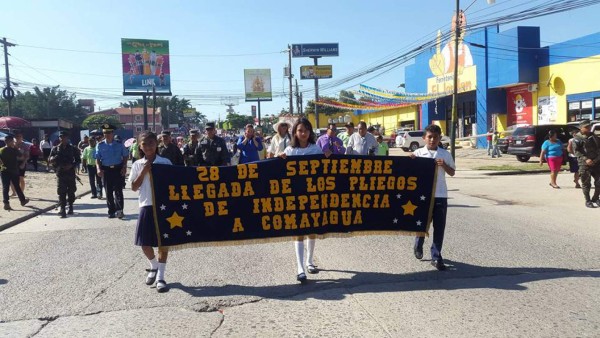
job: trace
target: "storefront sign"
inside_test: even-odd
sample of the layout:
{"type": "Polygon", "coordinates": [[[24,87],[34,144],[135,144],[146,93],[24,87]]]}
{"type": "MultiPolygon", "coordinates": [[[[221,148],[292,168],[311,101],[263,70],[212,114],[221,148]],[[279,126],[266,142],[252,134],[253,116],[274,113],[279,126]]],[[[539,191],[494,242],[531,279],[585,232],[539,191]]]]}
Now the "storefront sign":
{"type": "Polygon", "coordinates": [[[300,70],[301,74],[301,79],[317,79],[332,78],[332,65],[321,65],[315,66],[309,65],[307,66],[301,66],[300,70]]]}
{"type": "Polygon", "coordinates": [[[507,125],[510,126],[520,124],[532,124],[532,94],[528,91],[527,84],[522,86],[508,88],[506,92],[507,104],[507,125]]]}
{"type": "Polygon", "coordinates": [[[576,110],[580,109],[580,102],[578,101],[576,102],[570,102],[568,105],[568,109],[571,110],[576,110]]]}
{"type": "MultiPolygon", "coordinates": [[[[452,73],[430,78],[427,81],[428,86],[427,93],[435,95],[452,94],[454,87],[454,77],[452,73]]],[[[458,92],[460,93],[476,90],[476,66],[470,66],[462,69],[462,73],[459,71],[458,84],[458,92]]]]}
{"type": "Polygon", "coordinates": [[[592,100],[588,100],[590,101],[585,101],[581,102],[581,108],[584,109],[591,109],[592,107],[592,102],[593,104],[592,100]]]}

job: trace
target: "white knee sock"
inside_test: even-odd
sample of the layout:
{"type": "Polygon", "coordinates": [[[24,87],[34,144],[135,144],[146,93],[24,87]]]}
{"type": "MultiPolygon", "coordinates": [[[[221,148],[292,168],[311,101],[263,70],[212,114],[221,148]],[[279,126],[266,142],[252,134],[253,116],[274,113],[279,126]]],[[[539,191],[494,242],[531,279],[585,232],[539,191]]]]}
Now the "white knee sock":
{"type": "Polygon", "coordinates": [[[303,264],[304,256],[304,242],[302,241],[296,241],[294,242],[295,246],[296,256],[297,260],[298,274],[306,272],[304,270],[303,264]]]}
{"type": "Polygon", "coordinates": [[[307,256],[306,265],[314,265],[313,259],[313,255],[316,241],[316,239],[309,239],[311,238],[307,239],[307,256]]]}
{"type": "Polygon", "coordinates": [[[164,280],[164,276],[166,265],[166,263],[160,263],[159,261],[158,266],[158,271],[157,280],[164,280]]]}
{"type": "Polygon", "coordinates": [[[151,265],[150,269],[158,269],[158,262],[155,256],[153,259],[149,260],[149,261],[151,265]]]}

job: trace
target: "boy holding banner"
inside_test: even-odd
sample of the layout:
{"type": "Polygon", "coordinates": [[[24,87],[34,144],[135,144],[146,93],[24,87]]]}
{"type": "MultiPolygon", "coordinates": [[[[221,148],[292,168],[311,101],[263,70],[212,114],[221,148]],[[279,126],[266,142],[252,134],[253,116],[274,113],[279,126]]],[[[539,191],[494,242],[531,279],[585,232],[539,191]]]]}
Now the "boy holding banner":
{"type": "Polygon", "coordinates": [[[146,285],[153,285],[156,279],[156,288],[159,293],[168,291],[167,285],[164,279],[164,275],[168,252],[167,250],[158,249],[158,262],[155,256],[153,247],[158,247],[158,242],[156,234],[152,202],[152,187],[150,181],[150,172],[153,163],[164,164],[172,164],[169,160],[157,155],[158,147],[158,142],[156,134],[146,131],[139,136],[139,144],[145,156],[132,165],[129,181],[133,191],[139,191],[139,202],[140,210],[137,224],[135,244],[142,247],[142,251],[150,262],[150,269],[147,269],[148,274],[146,278],[146,285]]]}
{"type": "MultiPolygon", "coordinates": [[[[414,153],[411,154],[411,158],[421,157],[434,159],[437,166],[437,177],[434,206],[432,218],[433,232],[433,241],[431,249],[431,263],[437,270],[442,271],[446,269],[441,253],[443,243],[446,220],[447,208],[447,187],[445,179],[445,173],[451,176],[455,176],[455,164],[450,153],[441,147],[439,147],[441,136],[441,130],[439,126],[431,124],[425,130],[425,134],[423,137],[426,143],[425,147],[417,149],[414,153]]],[[[422,259],[423,255],[423,251],[424,237],[416,237],[414,249],[414,254],[417,259],[422,259]]]]}

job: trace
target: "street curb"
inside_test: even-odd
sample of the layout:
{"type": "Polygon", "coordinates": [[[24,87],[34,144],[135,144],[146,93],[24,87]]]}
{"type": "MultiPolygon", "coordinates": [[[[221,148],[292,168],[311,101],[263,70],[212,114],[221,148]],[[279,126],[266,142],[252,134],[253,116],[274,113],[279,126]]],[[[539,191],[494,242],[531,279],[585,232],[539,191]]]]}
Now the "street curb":
{"type": "MultiPolygon", "coordinates": [[[[16,225],[28,220],[41,214],[45,213],[54,209],[58,206],[58,203],[56,203],[52,205],[43,209],[40,209],[33,212],[25,216],[16,219],[4,224],[0,225],[0,232],[1,232],[16,225]]],[[[78,195],[76,195],[76,199],[78,199],[92,192],[90,191],[92,190],[85,192],[78,195]]]]}
{"type": "Polygon", "coordinates": [[[548,171],[498,171],[496,172],[486,173],[483,175],[492,176],[503,176],[522,175],[543,174],[547,174],[550,172],[548,171]]]}

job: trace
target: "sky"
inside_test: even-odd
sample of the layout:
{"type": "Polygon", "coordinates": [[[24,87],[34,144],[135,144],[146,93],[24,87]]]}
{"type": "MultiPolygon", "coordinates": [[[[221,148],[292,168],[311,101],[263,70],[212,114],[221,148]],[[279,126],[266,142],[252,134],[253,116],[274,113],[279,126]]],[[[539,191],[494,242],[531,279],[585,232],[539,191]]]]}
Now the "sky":
{"type": "MultiPolygon", "coordinates": [[[[279,113],[282,108],[288,108],[288,81],[282,73],[288,62],[287,45],[299,43],[339,43],[339,57],[320,58],[319,64],[333,65],[333,80],[319,80],[321,85],[388,59],[418,44],[434,39],[438,29],[448,31],[456,2],[451,0],[322,0],[318,1],[230,0],[181,0],[163,1],[147,0],[143,2],[74,0],[53,1],[45,0],[19,0],[3,6],[0,24],[0,36],[17,45],[8,49],[11,80],[19,84],[22,91],[37,85],[42,87],[59,85],[63,89],[76,93],[78,99],[96,99],[96,110],[118,107],[119,103],[139,98],[122,94],[121,38],[170,40],[172,95],[191,99],[192,105],[211,120],[224,119],[226,114],[221,98],[244,95],[243,69],[252,68],[271,68],[274,101],[261,103],[262,115],[279,113]]],[[[501,26],[501,31],[517,26],[540,26],[543,46],[598,32],[597,15],[600,11],[600,4],[585,8],[501,26]]],[[[496,0],[495,5],[488,5],[486,0],[461,0],[461,8],[466,9],[467,21],[498,16],[547,2],[543,0],[496,0]]],[[[329,90],[321,91],[320,95],[337,96],[340,90],[357,88],[360,83],[387,90],[396,90],[404,80],[404,65],[375,78],[367,76],[329,90]]],[[[292,71],[302,90],[309,90],[304,96],[304,104],[314,97],[314,80],[300,80],[299,67],[314,62],[309,58],[292,58],[292,71]]],[[[250,114],[252,103],[241,101],[233,108],[241,114],[250,114]]],[[[2,66],[0,78],[5,79],[2,66]]]]}

